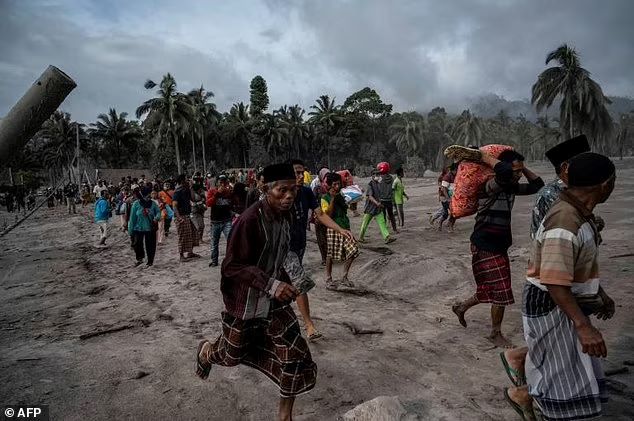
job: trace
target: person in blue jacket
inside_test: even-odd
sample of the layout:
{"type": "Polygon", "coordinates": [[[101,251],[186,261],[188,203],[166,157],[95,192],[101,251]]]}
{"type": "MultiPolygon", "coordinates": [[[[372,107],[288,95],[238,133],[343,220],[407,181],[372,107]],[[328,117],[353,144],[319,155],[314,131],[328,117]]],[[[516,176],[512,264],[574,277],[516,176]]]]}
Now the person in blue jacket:
{"type": "Polygon", "coordinates": [[[161,216],[161,212],[157,204],[149,198],[144,198],[138,186],[132,193],[137,199],[131,207],[128,225],[128,232],[131,237],[136,256],[136,260],[135,267],[142,264],[147,252],[147,267],[153,266],[156,249],[157,234],[158,222],[161,216]]]}
{"type": "Polygon", "coordinates": [[[109,195],[106,189],[100,192],[100,196],[95,204],[95,222],[99,228],[100,240],[100,245],[105,245],[107,236],[107,231],[108,221],[110,217],[111,213],[111,208],[110,206],[109,195]]]}

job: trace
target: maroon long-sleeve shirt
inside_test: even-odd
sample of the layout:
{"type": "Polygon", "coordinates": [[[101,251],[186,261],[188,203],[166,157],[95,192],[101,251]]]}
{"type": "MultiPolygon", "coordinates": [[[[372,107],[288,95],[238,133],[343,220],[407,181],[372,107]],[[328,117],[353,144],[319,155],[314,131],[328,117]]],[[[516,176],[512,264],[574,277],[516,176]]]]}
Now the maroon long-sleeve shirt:
{"type": "Polygon", "coordinates": [[[221,289],[227,313],[242,320],[268,317],[270,310],[283,305],[272,298],[280,282],[291,283],[283,265],[289,246],[289,215],[276,214],[265,199],[247,209],[238,219],[232,229],[221,271],[221,289]]]}

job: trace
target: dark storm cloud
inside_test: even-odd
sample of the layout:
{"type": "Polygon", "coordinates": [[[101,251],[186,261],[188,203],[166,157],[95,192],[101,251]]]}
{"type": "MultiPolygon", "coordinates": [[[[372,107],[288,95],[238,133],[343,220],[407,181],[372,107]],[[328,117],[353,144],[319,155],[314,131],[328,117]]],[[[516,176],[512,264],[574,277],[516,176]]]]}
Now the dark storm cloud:
{"type": "Polygon", "coordinates": [[[56,8],[39,7],[35,10],[9,10],[9,15],[0,29],[1,48],[0,65],[0,115],[4,115],[49,64],[57,65],[74,79],[78,86],[60,107],[72,113],[73,117],[83,121],[92,121],[109,107],[114,107],[120,112],[124,111],[133,116],[136,109],[143,101],[153,96],[153,92],[143,89],[143,83],[149,78],[158,82],[166,72],[171,71],[175,76],[181,90],[186,91],[203,85],[217,94],[215,101],[224,108],[244,95],[246,82],[236,72],[229,58],[205,54],[188,46],[167,42],[162,37],[134,36],[121,32],[93,35],[64,17],[56,8]]]}
{"type": "Polygon", "coordinates": [[[537,76],[545,67],[544,62],[547,52],[566,42],[575,47],[581,55],[582,63],[602,85],[606,93],[614,95],[634,95],[634,83],[631,70],[634,63],[634,30],[629,21],[634,11],[634,1],[620,1],[456,1],[434,2],[403,1],[395,2],[351,0],[324,6],[323,2],[303,2],[299,14],[304,24],[313,31],[319,42],[319,54],[351,79],[353,85],[363,86],[373,81],[380,92],[393,92],[393,101],[402,107],[423,108],[439,104],[445,105],[464,106],[465,99],[482,93],[495,92],[511,98],[528,98],[537,76]],[[460,92],[452,92],[451,87],[454,83],[461,87],[460,92]],[[443,80],[448,72],[450,80],[443,80]]]}
{"type": "Polygon", "coordinates": [[[88,2],[75,0],[34,2],[0,0],[0,115],[4,114],[48,64],[56,64],[76,79],[79,86],[62,106],[78,119],[88,121],[111,106],[132,114],[138,105],[152,94],[141,87],[147,78],[158,79],[168,71],[174,74],[183,92],[202,84],[216,93],[216,103],[223,112],[235,101],[248,101],[248,85],[253,75],[260,74],[268,81],[271,107],[297,103],[308,108],[321,93],[336,97],[339,105],[353,92],[370,85],[399,110],[426,110],[439,104],[457,112],[473,98],[491,92],[513,99],[529,98],[531,86],[545,66],[546,53],[566,41],[578,50],[583,64],[609,95],[634,95],[634,31],[630,21],[634,11],[634,1],[548,0],[391,1],[375,0],[306,1],[260,0],[221,2],[212,7],[203,2],[157,0],[153,2],[88,2]]]}

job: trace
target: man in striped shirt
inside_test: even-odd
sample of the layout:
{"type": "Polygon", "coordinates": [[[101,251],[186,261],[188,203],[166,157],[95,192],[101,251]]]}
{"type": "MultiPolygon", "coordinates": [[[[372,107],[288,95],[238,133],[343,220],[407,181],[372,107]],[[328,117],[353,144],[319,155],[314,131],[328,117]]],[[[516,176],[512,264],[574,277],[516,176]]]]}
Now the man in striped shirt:
{"type": "Polygon", "coordinates": [[[479,303],[491,303],[492,330],[488,338],[497,346],[508,347],[513,345],[501,334],[501,327],[506,306],[514,303],[511,282],[510,261],[507,252],[512,243],[511,215],[516,195],[529,195],[537,193],[544,184],[541,178],[524,166],[524,156],[513,150],[505,150],[497,158],[477,150],[461,148],[460,156],[466,159],[478,160],[492,168],[496,175],[484,184],[479,194],[479,206],[474,229],[471,237],[472,269],[477,287],[475,295],[451,307],[462,326],[466,328],[465,312],[479,303]],[[518,183],[522,176],[527,177],[528,183],[518,183]]]}
{"type": "MultiPolygon", "coordinates": [[[[577,156],[570,161],[568,176],[568,189],[562,192],[559,201],[551,208],[535,234],[523,297],[523,312],[524,334],[528,349],[525,367],[528,391],[545,420],[560,420],[586,419],[599,416],[602,410],[601,403],[606,401],[604,374],[599,359],[607,354],[606,345],[600,332],[592,325],[588,316],[594,314],[603,319],[613,317],[614,303],[600,286],[598,259],[598,230],[592,213],[596,205],[607,200],[614,188],[616,168],[608,158],[598,154],[587,152],[577,156]]],[[[516,410],[527,411],[523,402],[516,401],[515,389],[506,393],[517,405],[516,410]]]]}

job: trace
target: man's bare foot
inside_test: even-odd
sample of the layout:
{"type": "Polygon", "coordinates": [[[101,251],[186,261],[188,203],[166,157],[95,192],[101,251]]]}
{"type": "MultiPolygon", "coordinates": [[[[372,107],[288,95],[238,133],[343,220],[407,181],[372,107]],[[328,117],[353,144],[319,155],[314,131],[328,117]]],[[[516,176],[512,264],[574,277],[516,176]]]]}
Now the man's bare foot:
{"type": "Polygon", "coordinates": [[[486,338],[498,347],[503,348],[509,349],[514,347],[512,343],[502,335],[500,331],[494,331],[486,338]]]}
{"type": "Polygon", "coordinates": [[[459,322],[462,326],[466,328],[467,327],[467,323],[464,317],[466,310],[462,305],[458,304],[452,306],[452,311],[457,315],[459,322]]]}

